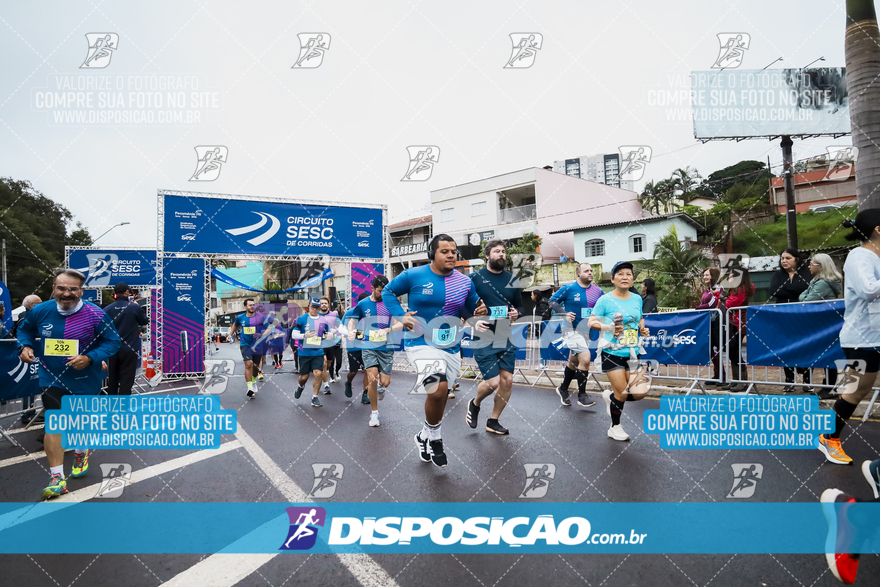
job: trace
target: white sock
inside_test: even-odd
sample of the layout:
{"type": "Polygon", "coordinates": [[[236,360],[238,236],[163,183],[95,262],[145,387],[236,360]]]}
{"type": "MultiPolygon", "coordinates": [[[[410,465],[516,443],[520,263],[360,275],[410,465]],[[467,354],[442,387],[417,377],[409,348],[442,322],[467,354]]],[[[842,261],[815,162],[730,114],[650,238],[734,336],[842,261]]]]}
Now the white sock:
{"type": "Polygon", "coordinates": [[[88,449],[75,449],[75,454],[78,455],[82,454],[88,451],[86,450],[88,449]]]}
{"type": "Polygon", "coordinates": [[[371,412],[371,416],[378,418],[378,414],[379,414],[378,410],[372,410],[371,412]]]}
{"type": "Polygon", "coordinates": [[[439,423],[435,426],[430,426],[429,424],[428,431],[428,440],[432,441],[441,439],[441,424],[439,423]]]}
{"type": "Polygon", "coordinates": [[[60,474],[63,480],[65,478],[63,470],[63,465],[58,465],[60,466],[50,467],[50,475],[53,475],[60,474]]]}

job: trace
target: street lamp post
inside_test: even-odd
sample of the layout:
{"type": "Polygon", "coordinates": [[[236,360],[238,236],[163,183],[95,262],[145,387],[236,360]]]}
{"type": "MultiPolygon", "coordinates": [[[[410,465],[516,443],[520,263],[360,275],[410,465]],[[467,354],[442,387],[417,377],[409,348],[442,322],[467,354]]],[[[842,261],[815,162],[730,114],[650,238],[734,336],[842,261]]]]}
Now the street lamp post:
{"type": "Polygon", "coordinates": [[[95,242],[107,234],[115,228],[119,226],[121,226],[131,224],[128,222],[122,222],[113,226],[104,233],[96,238],[91,242],[91,245],[94,245],[95,242]]]}

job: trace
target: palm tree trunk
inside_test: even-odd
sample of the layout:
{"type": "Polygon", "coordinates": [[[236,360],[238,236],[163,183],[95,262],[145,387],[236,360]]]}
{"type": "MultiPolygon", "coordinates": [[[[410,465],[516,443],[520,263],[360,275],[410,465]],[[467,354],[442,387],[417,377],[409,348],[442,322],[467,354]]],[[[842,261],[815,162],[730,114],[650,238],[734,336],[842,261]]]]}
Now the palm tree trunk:
{"type": "Polygon", "coordinates": [[[851,120],[853,145],[858,149],[856,166],[856,190],[859,210],[880,208],[880,147],[877,143],[880,139],[880,74],[880,35],[873,0],[846,0],[847,15],[845,37],[846,80],[851,120]]]}

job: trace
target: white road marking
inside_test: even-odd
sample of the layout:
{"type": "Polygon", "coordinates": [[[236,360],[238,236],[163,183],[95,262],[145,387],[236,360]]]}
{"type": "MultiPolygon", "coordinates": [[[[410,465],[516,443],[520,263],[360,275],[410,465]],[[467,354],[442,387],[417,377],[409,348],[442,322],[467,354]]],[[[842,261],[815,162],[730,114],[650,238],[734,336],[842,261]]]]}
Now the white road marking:
{"type": "MultiPolygon", "coordinates": [[[[251,574],[274,558],[278,554],[215,554],[208,557],[164,583],[162,587],[181,587],[191,585],[202,585],[212,587],[231,587],[251,574]]],[[[313,501],[259,446],[243,429],[239,423],[236,437],[273,484],[289,502],[303,503],[313,501]]],[[[340,561],[364,587],[398,587],[396,581],[367,554],[336,554],[340,561]]],[[[262,526],[252,532],[262,532],[262,526]]]]}
{"type": "MultiPolygon", "coordinates": [[[[0,468],[17,464],[33,460],[38,460],[45,457],[46,453],[43,451],[38,451],[40,452],[26,454],[15,457],[13,457],[0,461],[0,468]]],[[[70,452],[75,449],[65,449],[64,453],[70,452]]]]}

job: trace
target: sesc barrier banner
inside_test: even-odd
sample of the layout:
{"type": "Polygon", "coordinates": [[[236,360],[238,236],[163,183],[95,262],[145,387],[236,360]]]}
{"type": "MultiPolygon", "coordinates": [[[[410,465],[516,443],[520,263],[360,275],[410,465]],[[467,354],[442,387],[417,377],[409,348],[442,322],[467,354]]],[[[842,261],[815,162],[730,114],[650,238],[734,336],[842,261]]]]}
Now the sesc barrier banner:
{"type": "Polygon", "coordinates": [[[132,287],[142,287],[153,286],[157,284],[156,268],[157,264],[157,253],[155,249],[136,250],[112,249],[101,250],[89,249],[74,249],[69,251],[69,267],[78,270],[86,275],[85,287],[111,287],[121,281],[132,287]]]}
{"type": "Polygon", "coordinates": [[[368,208],[230,199],[164,194],[164,251],[209,254],[287,255],[293,256],[325,255],[344,258],[384,258],[383,210],[379,208],[368,208]]]}
{"type": "Polygon", "coordinates": [[[170,258],[165,261],[163,272],[163,291],[160,305],[163,323],[163,370],[164,374],[187,373],[196,373],[204,371],[205,338],[204,322],[205,318],[205,261],[201,259],[185,258],[170,258]]]}
{"type": "Polygon", "coordinates": [[[750,306],[747,311],[747,361],[749,365],[830,368],[836,367],[835,361],[846,360],[839,342],[839,334],[842,327],[845,307],[843,299],[821,303],[796,303],[772,305],[750,306]]]}
{"type": "Polygon", "coordinates": [[[18,341],[13,339],[0,340],[0,400],[7,400],[18,399],[38,395],[42,393],[39,383],[38,362],[27,364],[19,360],[18,341]]]}
{"type": "Polygon", "coordinates": [[[711,346],[718,341],[710,341],[711,322],[712,312],[702,311],[687,311],[644,315],[645,325],[650,330],[650,336],[641,338],[642,345],[646,352],[639,357],[643,360],[655,360],[662,365],[710,365],[711,346]]]}

